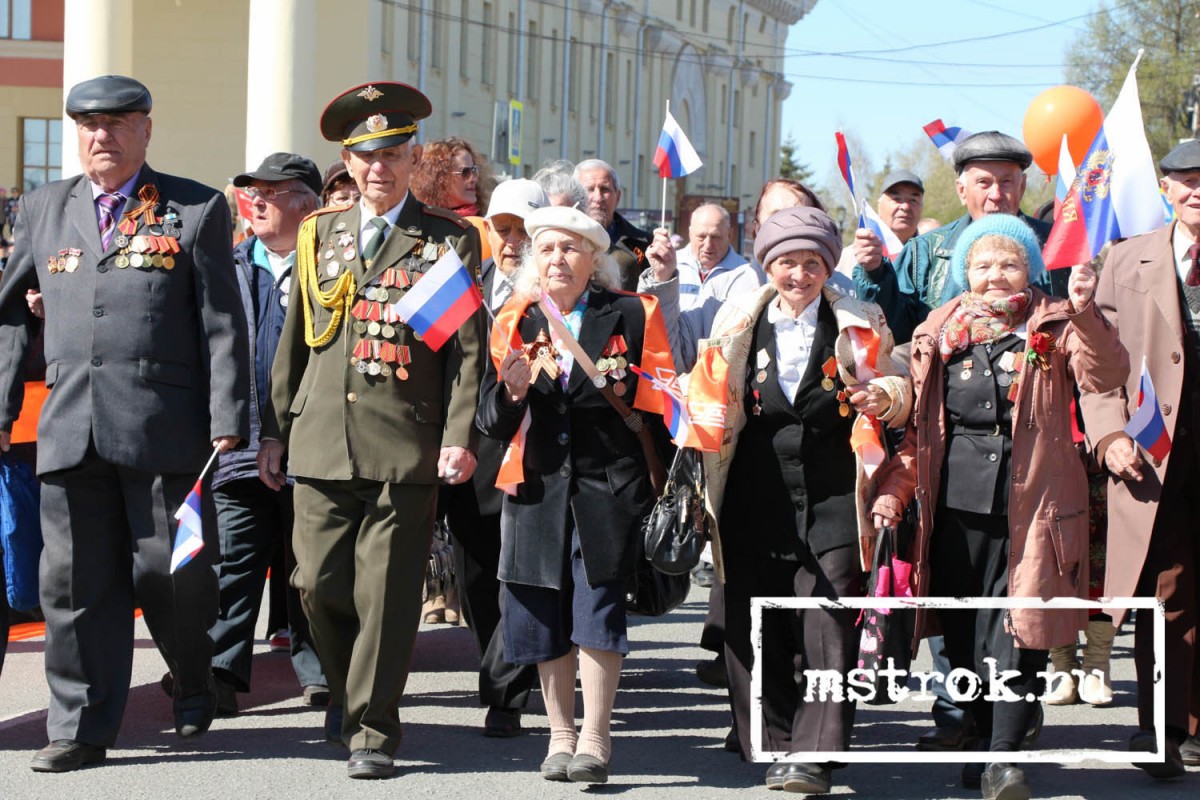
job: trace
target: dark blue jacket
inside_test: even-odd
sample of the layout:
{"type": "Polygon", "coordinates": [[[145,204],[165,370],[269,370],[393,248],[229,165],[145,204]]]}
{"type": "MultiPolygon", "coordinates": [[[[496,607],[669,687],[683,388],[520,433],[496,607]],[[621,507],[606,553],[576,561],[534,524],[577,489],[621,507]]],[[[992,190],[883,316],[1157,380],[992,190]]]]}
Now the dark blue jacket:
{"type": "MultiPolygon", "coordinates": [[[[253,258],[257,238],[251,237],[236,247],[233,254],[238,283],[249,329],[249,349],[254,378],[250,383],[250,436],[247,447],[220,455],[213,481],[214,488],[230,481],[249,478],[258,479],[256,459],[259,448],[262,412],[268,393],[268,385],[272,364],[279,341],[286,312],[286,292],[281,291],[280,284],[266,264],[256,265],[253,258]]],[[[289,268],[281,281],[289,281],[292,272],[289,268]]]]}

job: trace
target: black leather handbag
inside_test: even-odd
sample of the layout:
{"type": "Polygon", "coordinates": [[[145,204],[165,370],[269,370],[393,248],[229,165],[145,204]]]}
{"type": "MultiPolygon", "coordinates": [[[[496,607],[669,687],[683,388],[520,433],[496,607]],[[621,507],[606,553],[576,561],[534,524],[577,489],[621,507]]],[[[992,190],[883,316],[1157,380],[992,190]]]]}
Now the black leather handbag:
{"type": "Polygon", "coordinates": [[[645,558],[659,571],[668,575],[687,575],[696,567],[709,536],[708,516],[705,509],[703,461],[699,452],[690,448],[680,448],[673,460],[663,492],[643,525],[645,558]]]}

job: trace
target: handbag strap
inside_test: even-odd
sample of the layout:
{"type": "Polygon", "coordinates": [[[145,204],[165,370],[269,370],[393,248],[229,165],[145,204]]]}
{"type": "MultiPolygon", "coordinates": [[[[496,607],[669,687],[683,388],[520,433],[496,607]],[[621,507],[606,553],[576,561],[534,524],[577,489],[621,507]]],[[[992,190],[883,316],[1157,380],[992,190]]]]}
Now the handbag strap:
{"type": "MultiPolygon", "coordinates": [[[[666,483],[666,472],[659,457],[648,427],[644,423],[641,415],[630,408],[610,387],[607,380],[572,334],[562,323],[554,313],[546,311],[543,306],[543,312],[554,335],[571,354],[594,386],[616,410],[627,426],[638,438],[647,466],[652,487],[656,495],[661,495],[666,483]]],[[[545,301],[545,297],[538,301],[539,307],[545,301]]]]}

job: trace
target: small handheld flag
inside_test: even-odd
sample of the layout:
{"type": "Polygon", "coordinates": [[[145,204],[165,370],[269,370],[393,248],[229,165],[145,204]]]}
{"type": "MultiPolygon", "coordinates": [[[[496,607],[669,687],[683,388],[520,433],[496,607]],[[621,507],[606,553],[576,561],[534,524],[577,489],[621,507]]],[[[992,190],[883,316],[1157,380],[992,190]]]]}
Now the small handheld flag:
{"type": "Polygon", "coordinates": [[[686,176],[698,170],[703,164],[690,142],[668,109],[652,163],[658,168],[660,178],[677,178],[686,176]]]}
{"type": "Polygon", "coordinates": [[[952,161],[954,151],[958,143],[972,135],[971,131],[958,127],[946,127],[941,119],[937,119],[922,128],[942,155],[948,161],[952,161]]]}
{"type": "Polygon", "coordinates": [[[858,204],[858,198],[850,156],[845,138],[842,132],[839,131],[835,133],[838,149],[837,154],[837,158],[839,170],[844,180],[848,187],[857,210],[858,204]]]}
{"type": "Polygon", "coordinates": [[[169,570],[171,574],[192,560],[204,548],[201,508],[202,482],[219,455],[220,449],[215,446],[213,451],[191,490],[174,516],[178,524],[173,546],[169,570]]]}
{"type": "Polygon", "coordinates": [[[642,379],[650,381],[652,387],[663,395],[664,400],[663,407],[663,419],[671,435],[673,441],[679,448],[686,445],[690,428],[690,420],[684,403],[668,386],[636,365],[629,364],[629,369],[642,379]]]}
{"type": "Polygon", "coordinates": [[[1169,454],[1172,445],[1160,408],[1155,389],[1144,358],[1143,359],[1139,387],[1138,405],[1134,414],[1123,430],[1148,453],[1160,462],[1169,454]]]}
{"type": "Polygon", "coordinates": [[[885,257],[893,261],[898,257],[903,247],[898,237],[882,220],[866,200],[860,200],[857,194],[850,154],[844,135],[840,132],[835,132],[838,150],[837,155],[839,170],[851,194],[858,217],[857,226],[872,231],[881,241],[885,257]]]}
{"type": "Polygon", "coordinates": [[[1056,178],[1055,201],[1055,215],[1059,213],[1074,181],[1076,173],[1075,166],[1070,153],[1067,134],[1063,134],[1060,149],[1058,165],[1058,173],[1056,178]]]}
{"type": "Polygon", "coordinates": [[[392,308],[396,315],[412,327],[435,352],[482,306],[482,295],[476,283],[455,251],[450,248],[435,264],[392,308]]]}

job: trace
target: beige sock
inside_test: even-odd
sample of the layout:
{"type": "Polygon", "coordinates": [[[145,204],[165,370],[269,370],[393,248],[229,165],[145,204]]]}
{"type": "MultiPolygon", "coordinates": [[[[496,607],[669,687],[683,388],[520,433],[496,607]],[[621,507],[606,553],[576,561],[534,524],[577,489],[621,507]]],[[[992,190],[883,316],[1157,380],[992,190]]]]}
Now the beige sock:
{"type": "Polygon", "coordinates": [[[537,664],[543,698],[550,726],[549,755],[562,752],[574,755],[576,750],[577,736],[574,716],[577,649],[573,646],[567,654],[556,659],[537,664]]]}
{"type": "Polygon", "coordinates": [[[618,686],[623,656],[617,653],[580,647],[580,673],[584,705],[584,719],[576,752],[595,756],[606,763],[610,761],[611,751],[610,727],[612,711],[618,686]]]}

